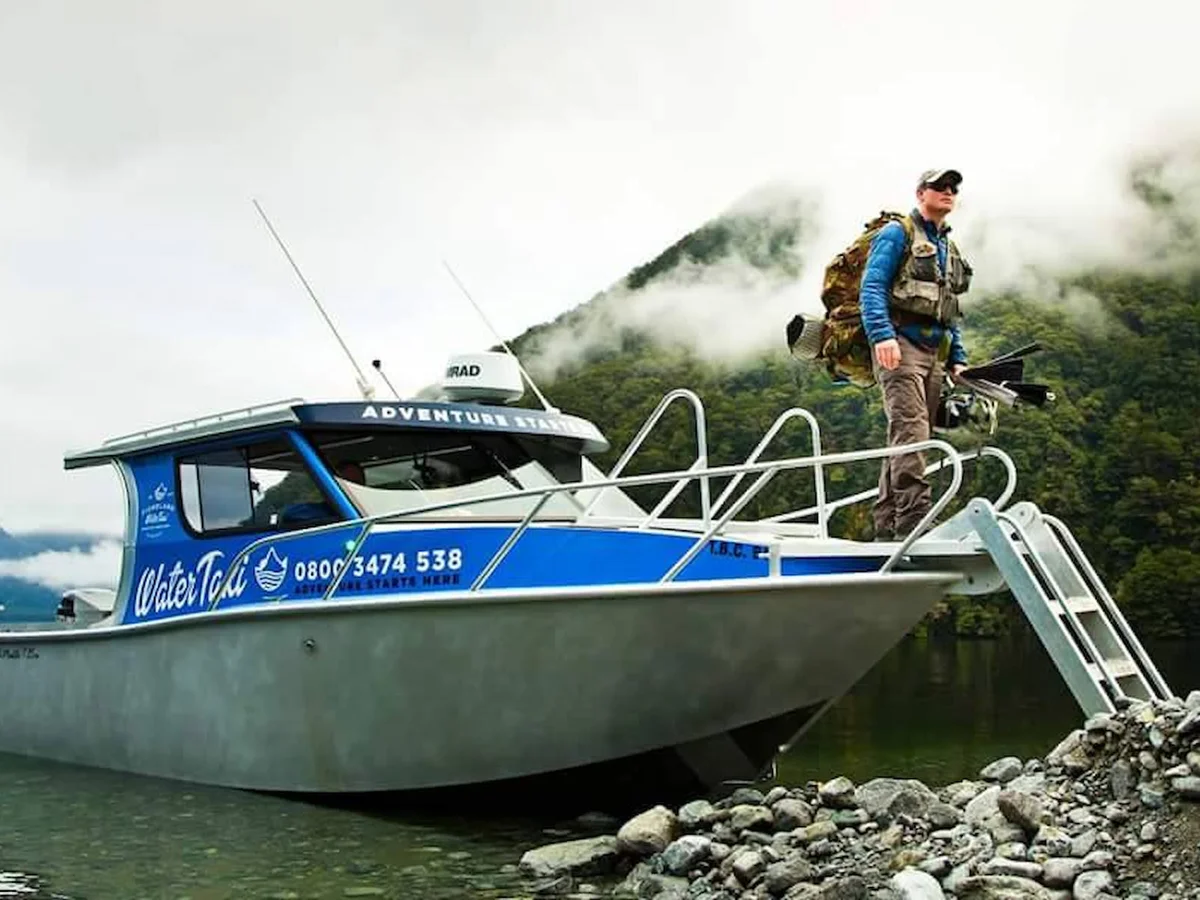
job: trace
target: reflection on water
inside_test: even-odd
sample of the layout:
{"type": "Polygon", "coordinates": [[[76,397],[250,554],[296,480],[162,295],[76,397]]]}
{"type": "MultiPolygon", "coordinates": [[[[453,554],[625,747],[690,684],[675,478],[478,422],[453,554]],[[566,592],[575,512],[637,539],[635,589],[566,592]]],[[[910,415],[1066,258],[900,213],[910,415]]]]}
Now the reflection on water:
{"type": "MultiPolygon", "coordinates": [[[[220,898],[489,898],[528,896],[528,887],[511,866],[528,847],[584,833],[563,831],[559,822],[524,822],[506,817],[503,808],[487,819],[455,819],[375,814],[318,806],[278,797],[202,787],[0,756],[0,898],[216,900],[220,898]]],[[[780,781],[792,783],[844,774],[859,781],[878,775],[917,777],[933,785],[975,775],[984,764],[1002,755],[1041,756],[1082,718],[1041,646],[1024,632],[1014,640],[941,644],[907,640],[895,649],[780,762],[780,781]]],[[[1200,684],[1200,663],[1186,644],[1150,648],[1172,688],[1183,695],[1200,684]]]]}
{"type": "Polygon", "coordinates": [[[510,866],[528,846],[557,839],[543,831],[544,824],[504,822],[500,810],[493,821],[399,819],[307,804],[286,798],[204,787],[0,756],[0,867],[38,874],[33,893],[10,896],[93,898],[258,898],[425,897],[434,898],[511,896],[522,883],[510,866]]]}
{"type": "MultiPolygon", "coordinates": [[[[1012,636],[996,641],[904,641],[885,656],[859,684],[818,722],[802,742],[779,761],[779,779],[786,784],[844,774],[856,781],[879,776],[914,777],[935,785],[976,776],[983,765],[1008,754],[1026,759],[1046,755],[1067,733],[1083,724],[1082,712],[1030,627],[1022,620],[1012,636]]],[[[1146,648],[1173,692],[1183,697],[1200,686],[1200,663],[1193,643],[1148,644],[1146,648]]]]}

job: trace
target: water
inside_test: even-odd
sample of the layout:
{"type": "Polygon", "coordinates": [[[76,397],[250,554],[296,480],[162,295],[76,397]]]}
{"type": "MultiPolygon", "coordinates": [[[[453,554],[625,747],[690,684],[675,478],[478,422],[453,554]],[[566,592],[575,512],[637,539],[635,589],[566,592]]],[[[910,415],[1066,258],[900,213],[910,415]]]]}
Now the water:
{"type": "MultiPolygon", "coordinates": [[[[485,819],[413,817],[329,808],[272,796],[186,786],[164,781],[0,756],[0,898],[226,900],[370,897],[439,899],[529,897],[529,885],[512,867],[526,848],[589,833],[571,823],[520,820],[497,813],[485,819]]],[[[844,774],[859,782],[880,775],[915,777],[934,785],[974,776],[983,765],[1003,755],[1041,756],[1081,721],[1078,710],[1041,646],[1023,629],[1014,640],[942,643],[907,640],[890,653],[779,764],[779,781],[792,784],[844,774]]],[[[1183,695],[1200,685],[1200,657],[1194,644],[1171,644],[1149,648],[1172,688],[1183,695]]]]}

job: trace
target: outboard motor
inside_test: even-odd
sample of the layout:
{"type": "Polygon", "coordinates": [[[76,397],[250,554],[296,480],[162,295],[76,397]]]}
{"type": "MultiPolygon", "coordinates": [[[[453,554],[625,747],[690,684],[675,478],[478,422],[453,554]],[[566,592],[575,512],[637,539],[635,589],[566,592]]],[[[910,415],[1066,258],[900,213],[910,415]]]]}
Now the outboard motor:
{"type": "Polygon", "coordinates": [[[78,588],[65,591],[56,610],[56,618],[60,621],[78,626],[85,627],[100,621],[111,615],[115,604],[115,592],[105,588],[78,588]]]}

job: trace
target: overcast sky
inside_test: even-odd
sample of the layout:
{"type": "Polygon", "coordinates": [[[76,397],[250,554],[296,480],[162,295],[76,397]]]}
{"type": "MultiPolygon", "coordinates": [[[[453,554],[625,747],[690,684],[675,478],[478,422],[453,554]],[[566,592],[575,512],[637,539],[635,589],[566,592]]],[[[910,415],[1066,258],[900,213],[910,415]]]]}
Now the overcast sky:
{"type": "Polygon", "coordinates": [[[1187,131],[1200,104],[1200,79],[1193,74],[1200,7],[1180,2],[1071,2],[941,3],[571,0],[345,0],[336,4],[211,0],[205,3],[43,0],[0,4],[0,381],[5,427],[0,452],[0,526],[12,531],[45,528],[121,529],[120,495],[110,471],[63,473],[61,454],[125,431],[227,408],[297,395],[313,399],[354,397],[353,373],[252,208],[258,197],[363,364],[377,356],[403,393],[430,382],[451,352],[485,348],[493,339],[441,267],[447,258],[506,337],[585,300],[760,184],[783,181],[817,193],[836,244],[880,207],[908,207],[915,175],[928,166],[954,165],[964,170],[963,233],[984,214],[1083,223],[1110,220],[1120,204],[1117,171],[1132,149],[1187,131]]]}

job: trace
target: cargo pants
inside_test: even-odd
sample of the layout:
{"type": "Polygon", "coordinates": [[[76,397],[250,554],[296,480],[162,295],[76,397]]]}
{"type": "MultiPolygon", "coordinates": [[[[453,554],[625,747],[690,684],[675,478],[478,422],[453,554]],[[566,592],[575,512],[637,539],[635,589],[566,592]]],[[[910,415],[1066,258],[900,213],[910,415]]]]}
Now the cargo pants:
{"type": "MultiPolygon", "coordinates": [[[[943,367],[936,348],[926,348],[899,334],[901,361],[897,368],[889,371],[874,363],[876,378],[881,387],[887,422],[887,444],[891,446],[930,439],[943,379],[943,367]]],[[[907,536],[932,506],[932,488],[924,473],[926,461],[924,452],[915,452],[884,458],[881,468],[878,498],[873,511],[876,539],[907,536]]]]}

